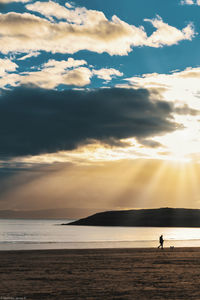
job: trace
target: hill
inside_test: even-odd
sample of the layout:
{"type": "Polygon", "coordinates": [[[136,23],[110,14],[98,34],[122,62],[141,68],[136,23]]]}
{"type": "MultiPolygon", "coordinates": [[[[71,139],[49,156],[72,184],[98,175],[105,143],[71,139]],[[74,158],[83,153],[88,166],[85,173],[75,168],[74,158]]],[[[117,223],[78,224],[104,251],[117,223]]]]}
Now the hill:
{"type": "Polygon", "coordinates": [[[149,209],[133,210],[111,211],[101,212],[78,220],[64,225],[73,225],[96,226],[125,226],[130,227],[134,226],[157,227],[200,227],[200,209],[169,208],[160,208],[158,209],[149,209]]]}

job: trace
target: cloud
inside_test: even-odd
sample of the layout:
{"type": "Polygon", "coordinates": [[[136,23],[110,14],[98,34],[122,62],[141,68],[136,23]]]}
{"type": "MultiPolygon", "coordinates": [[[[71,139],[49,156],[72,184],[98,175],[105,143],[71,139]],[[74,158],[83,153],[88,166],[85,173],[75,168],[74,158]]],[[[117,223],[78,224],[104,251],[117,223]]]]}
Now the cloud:
{"type": "Polygon", "coordinates": [[[73,58],[69,58],[67,61],[61,60],[63,61],[50,60],[44,64],[41,70],[37,71],[29,72],[21,74],[19,82],[22,84],[31,85],[37,86],[42,88],[51,89],[56,88],[59,84],[67,85],[71,85],[81,87],[90,84],[90,79],[92,76],[92,71],[85,67],[78,67],[88,63],[84,60],[74,60],[73,58]]]}
{"type": "MultiPolygon", "coordinates": [[[[68,60],[57,61],[52,59],[42,65],[42,69],[36,71],[22,72],[17,74],[10,72],[15,72],[18,65],[14,63],[8,59],[0,59],[0,87],[4,88],[9,85],[10,86],[16,86],[22,84],[37,86],[48,89],[55,88],[60,84],[69,85],[74,85],[80,87],[84,86],[90,83],[90,79],[92,76],[92,71],[87,68],[81,66],[88,63],[84,60],[76,60],[72,58],[68,58],[68,60]]],[[[28,54],[27,57],[23,57],[19,59],[25,59],[30,56],[28,54]]]]}
{"type": "Polygon", "coordinates": [[[181,0],[181,4],[184,5],[200,5],[200,0],[181,0]]]}
{"type": "Polygon", "coordinates": [[[112,68],[108,69],[110,68],[103,68],[99,70],[94,70],[93,73],[94,74],[99,78],[104,80],[109,81],[111,80],[114,75],[114,77],[117,76],[123,76],[123,73],[118,70],[112,68]]]}
{"type": "Polygon", "coordinates": [[[81,87],[88,85],[91,82],[90,79],[92,77],[92,73],[88,68],[82,67],[71,70],[67,70],[63,69],[63,70],[52,67],[53,68],[45,68],[41,71],[29,72],[19,78],[18,79],[21,84],[25,85],[36,86],[47,89],[53,89],[62,84],[65,85],[69,85],[81,87]]]}
{"type": "Polygon", "coordinates": [[[181,0],[181,4],[184,5],[185,4],[189,5],[193,5],[194,3],[194,1],[192,0],[181,0]]]}
{"type": "Polygon", "coordinates": [[[51,70],[52,71],[51,67],[52,68],[55,68],[56,70],[60,69],[61,70],[65,69],[74,68],[80,66],[85,65],[88,63],[84,60],[76,60],[72,58],[68,58],[68,60],[67,61],[61,60],[63,61],[57,61],[52,59],[50,60],[46,63],[44,65],[45,68],[50,68],[51,70]]]}
{"type": "Polygon", "coordinates": [[[11,59],[3,58],[5,59],[0,59],[0,87],[2,87],[6,88],[7,84],[8,85],[16,86],[20,76],[17,74],[12,72],[16,72],[18,65],[10,60],[11,59]]]}
{"type": "Polygon", "coordinates": [[[161,135],[175,130],[180,127],[173,119],[171,105],[167,102],[151,100],[147,90],[119,89],[103,89],[91,91],[78,91],[66,90],[61,92],[49,90],[33,89],[20,87],[12,91],[4,91],[0,98],[0,120],[1,136],[0,151],[1,157],[27,155],[33,155],[45,153],[49,153],[64,150],[71,150],[75,149],[80,145],[88,144],[90,140],[94,140],[109,144],[109,139],[113,145],[113,141],[133,137],[140,139],[150,138],[155,135],[161,135]]]}
{"type": "Polygon", "coordinates": [[[40,55],[40,52],[32,52],[28,53],[28,54],[23,56],[17,59],[20,60],[25,60],[32,57],[36,57],[40,55]]]}
{"type": "Polygon", "coordinates": [[[157,30],[147,39],[147,45],[153,47],[160,47],[166,45],[170,46],[178,43],[179,41],[184,40],[191,40],[194,36],[195,35],[193,26],[192,24],[188,24],[183,30],[180,30],[163,22],[163,21],[158,15],[157,18],[153,19],[154,20],[146,19],[144,20],[147,21],[151,23],[157,30]]]}
{"type": "Polygon", "coordinates": [[[196,79],[200,78],[200,69],[199,67],[195,68],[189,67],[187,68],[183,71],[179,72],[175,72],[174,75],[180,78],[185,79],[196,79]]]}
{"type": "Polygon", "coordinates": [[[5,90],[8,86],[11,87],[9,86],[15,87],[19,84],[20,80],[20,76],[18,74],[14,73],[5,73],[5,75],[1,77],[0,78],[0,87],[3,87],[5,90]]]}
{"type": "Polygon", "coordinates": [[[197,96],[200,90],[199,86],[200,72],[200,67],[194,68],[189,67],[182,71],[174,71],[168,74],[162,74],[154,73],[144,74],[141,76],[135,76],[130,78],[124,79],[129,82],[131,87],[137,88],[141,88],[141,87],[160,92],[162,96],[167,100],[176,102],[176,104],[181,106],[184,104],[191,106],[191,108],[199,110],[200,109],[199,105],[199,101],[197,101],[197,96]]]}
{"type": "Polygon", "coordinates": [[[193,109],[191,108],[186,104],[182,105],[184,106],[179,106],[175,108],[175,112],[178,114],[183,115],[188,115],[195,116],[200,115],[200,110],[193,109]]]}
{"type": "Polygon", "coordinates": [[[18,66],[17,64],[13,62],[9,59],[8,59],[4,58],[6,59],[0,59],[0,77],[6,76],[4,75],[8,72],[16,71],[16,70],[18,66]]]}
{"type": "Polygon", "coordinates": [[[88,68],[80,67],[82,68],[73,69],[75,70],[70,70],[67,74],[63,76],[63,84],[70,85],[72,85],[82,87],[86,85],[90,84],[90,79],[92,75],[92,73],[88,68]]]}
{"type": "Polygon", "coordinates": [[[139,141],[143,146],[151,148],[157,148],[162,147],[164,146],[160,143],[156,141],[149,139],[140,139],[139,141]]]}
{"type": "Polygon", "coordinates": [[[73,5],[67,2],[65,4],[66,7],[71,8],[73,7],[73,5]]]}
{"type": "Polygon", "coordinates": [[[1,38],[0,51],[5,54],[12,52],[21,52],[26,53],[41,51],[45,51],[55,53],[67,53],[72,54],[81,50],[86,50],[101,53],[106,52],[111,55],[126,55],[131,52],[133,47],[143,46],[158,47],[168,45],[176,44],[182,40],[191,40],[195,33],[192,24],[187,25],[186,27],[180,30],[163,22],[160,16],[150,21],[156,29],[149,37],[142,26],[138,27],[129,24],[123,21],[116,16],[112,16],[111,20],[107,19],[103,12],[92,10],[88,10],[85,8],[74,8],[70,9],[53,2],[37,2],[34,4],[26,5],[27,9],[42,13],[48,19],[28,13],[21,13],[10,12],[6,14],[0,14],[0,34],[1,38]],[[56,22],[53,18],[53,17],[57,18],[56,22]],[[62,15],[66,14],[65,19],[62,15]]]}
{"type": "Polygon", "coordinates": [[[93,20],[93,23],[77,25],[64,22],[55,23],[27,13],[22,14],[14,13],[0,14],[0,31],[1,37],[0,52],[7,53],[11,51],[26,52],[43,50],[55,53],[57,52],[64,53],[74,53],[84,49],[100,53],[107,52],[112,55],[115,54],[124,55],[131,51],[131,44],[141,45],[143,38],[141,37],[146,35],[142,28],[131,26],[114,16],[111,21],[108,21],[102,13],[102,19],[93,20]]]}
{"type": "Polygon", "coordinates": [[[52,20],[52,17],[55,17],[57,19],[64,19],[68,22],[70,23],[81,24],[84,22],[86,23],[86,19],[88,20],[92,18],[93,16],[97,18],[98,14],[103,17],[103,14],[94,10],[88,10],[85,8],[76,8],[73,10],[68,8],[72,8],[65,5],[66,7],[63,6],[57,3],[52,1],[44,2],[37,1],[36,3],[26,5],[26,9],[32,11],[37,12],[46,17],[52,20]]]}
{"type": "MultiPolygon", "coordinates": [[[[47,62],[42,65],[40,69],[32,71],[13,73],[7,73],[6,70],[10,72],[12,71],[16,71],[17,65],[8,59],[0,60],[1,65],[0,70],[0,87],[4,88],[9,85],[10,86],[25,85],[36,86],[47,89],[52,89],[56,88],[60,85],[70,85],[78,87],[82,87],[87,85],[91,83],[91,78],[96,75],[99,78],[108,81],[112,80],[112,76],[121,76],[124,74],[113,68],[101,69],[97,70],[84,66],[88,63],[84,60],[76,60],[72,58],[68,58],[68,60],[64,60],[58,61],[51,59],[47,62]]],[[[26,56],[19,59],[19,60],[26,59],[29,55],[26,56]]]]}

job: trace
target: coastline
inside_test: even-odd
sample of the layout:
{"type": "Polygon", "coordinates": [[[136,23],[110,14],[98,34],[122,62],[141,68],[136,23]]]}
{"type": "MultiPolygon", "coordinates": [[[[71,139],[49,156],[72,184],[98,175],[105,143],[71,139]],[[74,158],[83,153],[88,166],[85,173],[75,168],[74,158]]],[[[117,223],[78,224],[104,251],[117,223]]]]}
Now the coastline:
{"type": "Polygon", "coordinates": [[[5,300],[7,296],[11,299],[72,299],[76,300],[81,299],[97,299],[102,300],[119,299],[123,300],[142,299],[200,299],[200,247],[186,248],[179,248],[172,250],[168,248],[162,250],[155,248],[87,249],[33,250],[18,250],[0,251],[0,298],[5,300]]]}

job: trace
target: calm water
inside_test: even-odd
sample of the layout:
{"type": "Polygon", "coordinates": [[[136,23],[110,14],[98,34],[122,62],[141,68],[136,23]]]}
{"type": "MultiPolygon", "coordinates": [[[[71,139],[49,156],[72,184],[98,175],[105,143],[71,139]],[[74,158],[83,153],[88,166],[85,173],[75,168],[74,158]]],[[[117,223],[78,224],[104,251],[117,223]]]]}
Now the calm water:
{"type": "Polygon", "coordinates": [[[134,247],[158,247],[158,238],[163,233],[165,241],[164,246],[167,247],[171,246],[200,247],[200,228],[180,228],[128,227],[104,227],[82,226],[59,226],[63,223],[67,223],[66,219],[64,220],[16,220],[0,219],[0,250],[38,249],[64,249],[97,248],[113,248],[134,247]]]}

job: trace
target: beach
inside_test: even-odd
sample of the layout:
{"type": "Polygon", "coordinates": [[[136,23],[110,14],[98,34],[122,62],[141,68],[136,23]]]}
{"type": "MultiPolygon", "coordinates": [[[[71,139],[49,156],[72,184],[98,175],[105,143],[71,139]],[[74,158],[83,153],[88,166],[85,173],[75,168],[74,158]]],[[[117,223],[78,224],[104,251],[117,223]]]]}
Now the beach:
{"type": "Polygon", "coordinates": [[[168,249],[139,248],[135,249],[93,249],[59,250],[40,250],[18,251],[0,251],[0,299],[69,299],[105,300],[116,299],[121,300],[130,299],[200,299],[200,248],[182,248],[168,249]]]}

